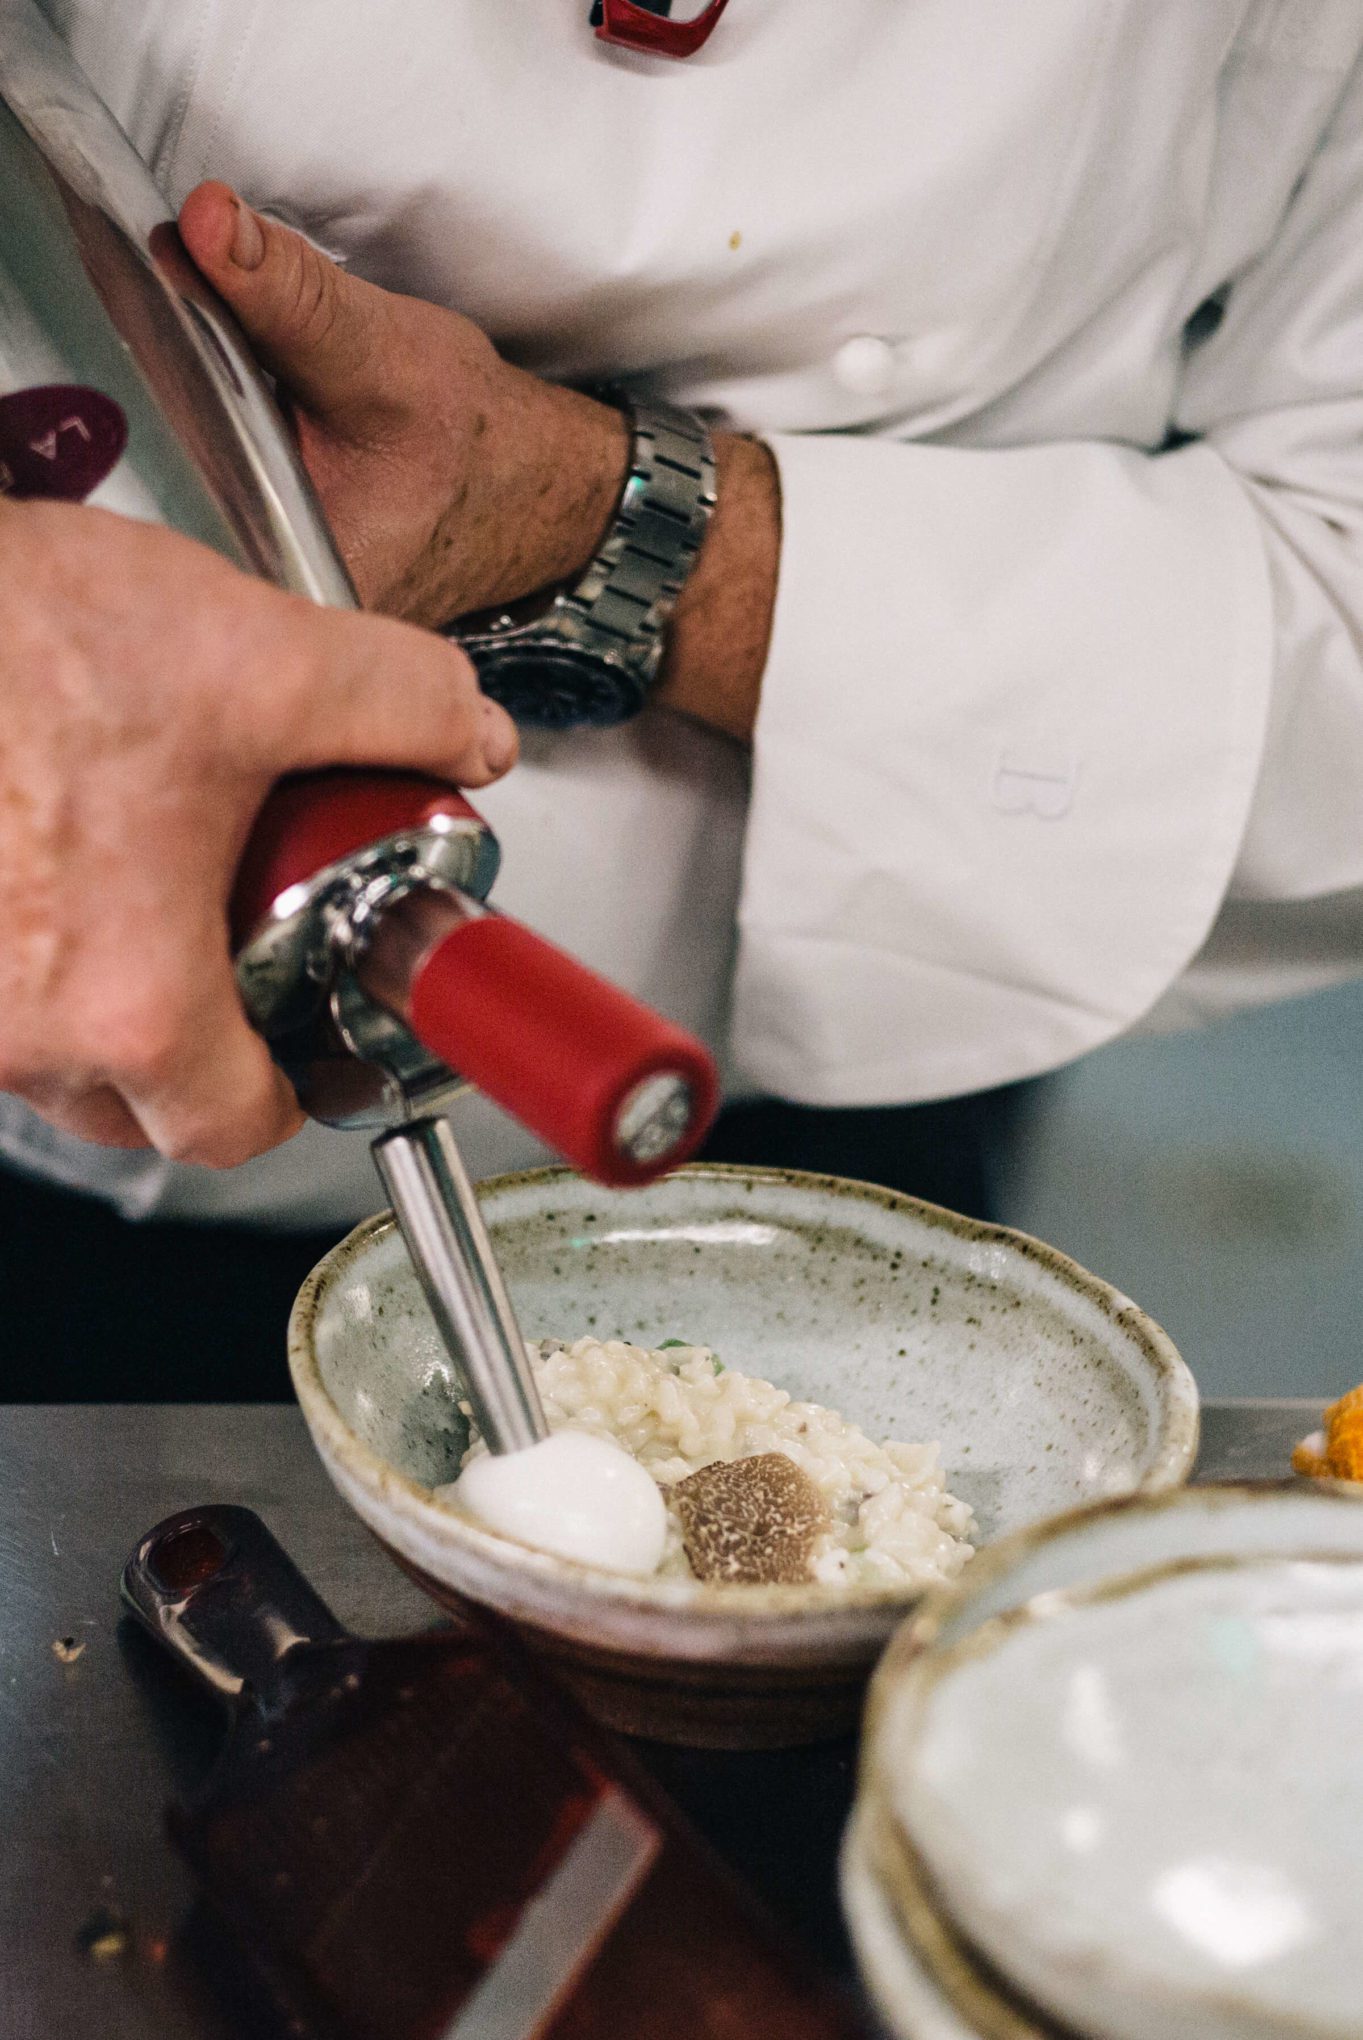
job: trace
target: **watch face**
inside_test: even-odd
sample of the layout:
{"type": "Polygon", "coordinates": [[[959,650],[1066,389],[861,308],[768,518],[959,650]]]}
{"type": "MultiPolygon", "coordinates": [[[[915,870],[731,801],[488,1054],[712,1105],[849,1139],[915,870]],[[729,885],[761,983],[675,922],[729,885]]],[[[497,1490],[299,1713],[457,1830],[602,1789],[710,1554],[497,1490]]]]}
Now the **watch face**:
{"type": "Polygon", "coordinates": [[[591,653],[565,646],[467,647],[484,692],[503,706],[518,723],[531,727],[562,729],[582,726],[607,727],[627,720],[641,709],[647,696],[647,683],[591,653]]]}

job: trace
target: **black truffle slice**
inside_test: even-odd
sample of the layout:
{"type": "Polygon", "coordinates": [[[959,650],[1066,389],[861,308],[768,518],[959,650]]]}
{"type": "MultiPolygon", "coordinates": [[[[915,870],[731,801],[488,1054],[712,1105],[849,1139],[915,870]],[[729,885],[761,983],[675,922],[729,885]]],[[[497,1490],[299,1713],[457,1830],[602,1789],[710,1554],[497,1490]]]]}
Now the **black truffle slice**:
{"type": "Polygon", "coordinates": [[[680,1518],[684,1548],[694,1573],[702,1580],[735,1583],[807,1583],[814,1543],[830,1524],[828,1509],[817,1486],[794,1462],[778,1451],[725,1462],[715,1462],[674,1484],[670,1493],[680,1518]]]}

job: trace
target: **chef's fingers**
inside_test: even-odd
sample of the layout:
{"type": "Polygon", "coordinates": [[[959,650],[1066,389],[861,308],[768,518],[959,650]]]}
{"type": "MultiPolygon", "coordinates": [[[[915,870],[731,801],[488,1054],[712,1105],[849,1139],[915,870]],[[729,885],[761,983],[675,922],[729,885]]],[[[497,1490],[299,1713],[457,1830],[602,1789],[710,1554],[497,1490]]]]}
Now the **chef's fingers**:
{"type": "Polygon", "coordinates": [[[292,689],[288,706],[290,729],[279,734],[290,770],[350,764],[421,770],[465,786],[481,786],[504,774],[515,761],[520,746],[515,724],[505,710],[481,694],[473,667],[463,652],[436,634],[396,620],[350,612],[309,609],[306,656],[312,662],[313,684],[292,689]]]}
{"type": "Polygon", "coordinates": [[[110,1074],[150,1144],[171,1160],[217,1168],[236,1166],[288,1139],[304,1122],[291,1087],[246,1019],[224,943],[221,955],[200,958],[193,976],[198,989],[190,1005],[178,1015],[165,1015],[159,1027],[141,1032],[135,1047],[110,1074]]]}
{"type": "Polygon", "coordinates": [[[345,272],[298,233],[254,212],[226,184],[210,181],[193,189],[180,211],[180,230],[190,254],[237,314],[262,362],[304,407],[343,428],[349,411],[371,413],[381,387],[375,368],[387,293],[345,272]]]}
{"type": "Polygon", "coordinates": [[[80,1090],[64,1084],[36,1082],[24,1088],[20,1095],[47,1123],[68,1134],[95,1145],[133,1150],[144,1149],[151,1145],[137,1120],[113,1087],[101,1084],[80,1090]]]}

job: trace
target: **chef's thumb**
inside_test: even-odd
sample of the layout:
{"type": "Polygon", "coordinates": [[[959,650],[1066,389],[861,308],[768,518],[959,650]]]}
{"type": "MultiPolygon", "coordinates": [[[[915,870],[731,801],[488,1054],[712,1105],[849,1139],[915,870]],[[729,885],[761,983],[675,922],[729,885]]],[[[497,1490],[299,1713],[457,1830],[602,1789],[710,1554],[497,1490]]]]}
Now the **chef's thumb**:
{"type": "Polygon", "coordinates": [[[348,274],[300,234],[252,210],[225,183],[208,182],[194,188],[180,212],[180,233],[191,256],[237,315],[263,365],[279,380],[293,399],[318,418],[343,425],[346,412],[372,405],[375,350],[386,301],[386,293],[348,274]]]}

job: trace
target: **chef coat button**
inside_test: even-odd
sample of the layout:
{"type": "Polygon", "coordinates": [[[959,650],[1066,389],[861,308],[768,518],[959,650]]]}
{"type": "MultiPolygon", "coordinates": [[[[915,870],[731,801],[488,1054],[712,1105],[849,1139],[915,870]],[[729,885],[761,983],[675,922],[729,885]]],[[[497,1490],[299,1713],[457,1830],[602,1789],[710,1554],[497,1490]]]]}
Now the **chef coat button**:
{"type": "Polygon", "coordinates": [[[896,362],[895,348],[887,339],[873,335],[858,335],[847,340],[838,347],[832,361],[832,373],[838,384],[849,393],[866,397],[884,395],[893,386],[896,362]]]}

